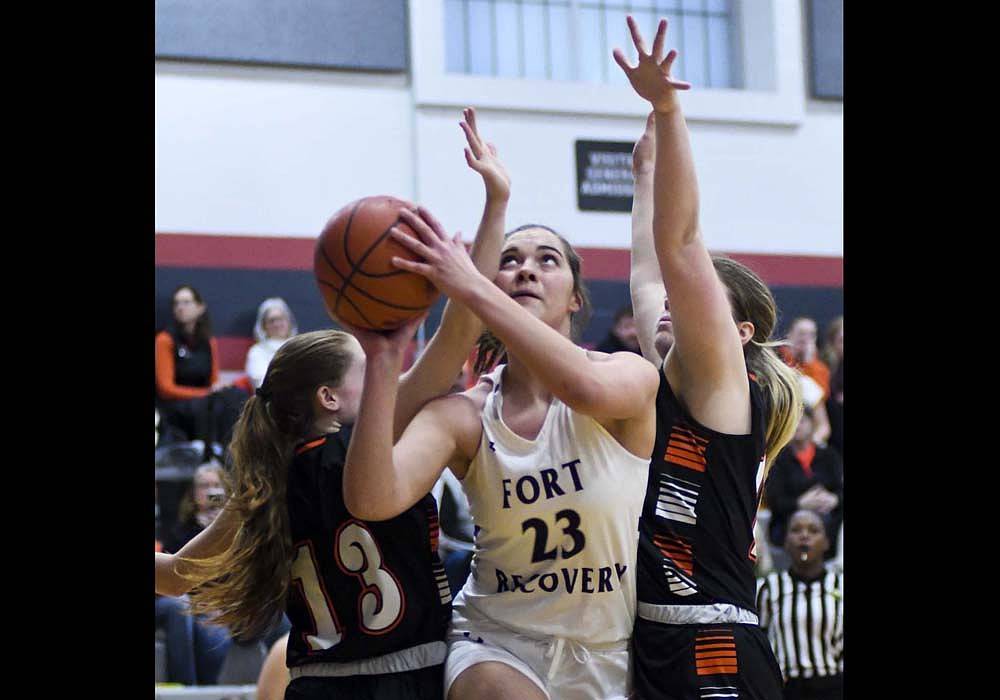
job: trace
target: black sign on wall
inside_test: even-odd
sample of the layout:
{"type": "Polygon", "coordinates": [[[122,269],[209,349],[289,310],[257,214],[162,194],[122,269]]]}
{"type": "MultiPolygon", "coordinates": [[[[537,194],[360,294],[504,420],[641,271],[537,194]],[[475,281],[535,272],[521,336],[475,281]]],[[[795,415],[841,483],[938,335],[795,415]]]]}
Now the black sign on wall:
{"type": "Polygon", "coordinates": [[[635,144],[631,142],[619,142],[579,140],[575,141],[578,210],[585,211],[631,212],[633,195],[632,152],[635,144]]]}

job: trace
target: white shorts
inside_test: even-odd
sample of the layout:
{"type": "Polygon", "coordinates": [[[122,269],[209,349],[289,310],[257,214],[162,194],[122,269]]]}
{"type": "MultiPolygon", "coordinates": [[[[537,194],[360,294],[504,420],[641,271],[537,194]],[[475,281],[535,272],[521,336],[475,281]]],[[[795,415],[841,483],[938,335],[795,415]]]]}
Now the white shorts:
{"type": "Polygon", "coordinates": [[[626,700],[631,692],[631,661],[628,640],[609,644],[585,645],[570,639],[552,637],[541,639],[533,638],[514,632],[479,614],[466,604],[460,611],[454,609],[447,637],[448,651],[444,673],[445,698],[458,675],[474,664],[491,661],[505,663],[532,680],[550,700],[626,700]]]}

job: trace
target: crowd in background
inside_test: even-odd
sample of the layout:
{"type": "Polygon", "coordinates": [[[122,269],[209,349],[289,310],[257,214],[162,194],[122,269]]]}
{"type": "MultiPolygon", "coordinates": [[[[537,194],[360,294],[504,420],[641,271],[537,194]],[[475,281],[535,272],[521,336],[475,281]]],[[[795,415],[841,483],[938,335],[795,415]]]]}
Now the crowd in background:
{"type": "MultiPolygon", "coordinates": [[[[844,340],[843,315],[831,320],[821,337],[815,319],[803,316],[789,321],[779,353],[786,363],[798,371],[805,408],[792,441],[777,455],[766,481],[757,524],[758,608],[787,682],[787,697],[796,697],[797,684],[828,675],[828,669],[815,669],[815,665],[837,666],[842,655],[844,448],[844,340]],[[796,634],[817,635],[813,642],[823,653],[800,654],[796,634]],[[781,611],[791,605],[798,615],[822,616],[823,624],[808,626],[781,611]]],[[[156,448],[160,453],[178,445],[196,445],[190,478],[182,480],[181,501],[164,508],[162,488],[157,487],[157,551],[175,552],[211,522],[225,498],[224,477],[226,446],[244,402],[261,385],[270,360],[285,341],[299,333],[294,314],[281,297],[269,297],[259,305],[253,330],[254,344],[248,349],[244,370],[229,382],[222,382],[217,340],[212,336],[208,305],[195,288],[183,284],[171,294],[172,322],[156,334],[156,448]],[[170,522],[160,522],[162,514],[170,515],[170,522]]],[[[264,666],[265,658],[280,659],[288,627],[286,620],[261,639],[235,640],[208,618],[186,614],[186,599],[156,596],[156,625],[166,650],[166,681],[191,685],[215,685],[231,646],[259,648],[258,667],[264,666]]],[[[432,492],[439,506],[441,529],[439,550],[453,594],[459,591],[470,571],[474,529],[464,491],[447,470],[432,492]]],[[[611,326],[595,350],[640,352],[632,309],[625,305],[614,313],[611,326]]],[[[469,363],[454,385],[457,392],[476,382],[469,363]]]]}

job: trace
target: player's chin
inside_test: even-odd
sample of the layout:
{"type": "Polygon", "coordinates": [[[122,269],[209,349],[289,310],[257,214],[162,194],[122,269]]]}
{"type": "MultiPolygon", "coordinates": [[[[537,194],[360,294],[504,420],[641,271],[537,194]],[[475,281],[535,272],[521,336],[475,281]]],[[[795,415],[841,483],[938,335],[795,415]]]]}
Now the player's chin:
{"type": "Polygon", "coordinates": [[[674,336],[671,330],[662,329],[657,332],[654,337],[654,346],[661,357],[665,357],[666,354],[672,346],[674,342],[674,336]]]}

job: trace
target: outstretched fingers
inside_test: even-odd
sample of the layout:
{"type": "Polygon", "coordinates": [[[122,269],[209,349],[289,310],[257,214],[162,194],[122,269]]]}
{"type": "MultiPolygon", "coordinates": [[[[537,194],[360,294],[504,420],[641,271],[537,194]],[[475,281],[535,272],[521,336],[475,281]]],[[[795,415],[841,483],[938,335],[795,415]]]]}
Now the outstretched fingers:
{"type": "Polygon", "coordinates": [[[485,151],[485,147],[479,134],[476,122],[475,113],[472,108],[468,108],[462,111],[464,119],[460,124],[473,155],[477,158],[481,158],[485,151]]]}
{"type": "Polygon", "coordinates": [[[615,48],[613,51],[613,57],[620,67],[621,67],[627,76],[634,70],[634,67],[629,66],[628,62],[621,48],[615,48]]]}
{"type": "Polygon", "coordinates": [[[638,28],[636,20],[630,14],[626,18],[628,27],[632,37],[636,49],[640,57],[648,55],[648,51],[643,38],[638,28]]]}
{"type": "Polygon", "coordinates": [[[653,59],[658,61],[664,47],[666,31],[668,23],[665,18],[659,21],[656,34],[654,40],[651,56],[653,59]]]}

